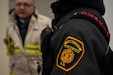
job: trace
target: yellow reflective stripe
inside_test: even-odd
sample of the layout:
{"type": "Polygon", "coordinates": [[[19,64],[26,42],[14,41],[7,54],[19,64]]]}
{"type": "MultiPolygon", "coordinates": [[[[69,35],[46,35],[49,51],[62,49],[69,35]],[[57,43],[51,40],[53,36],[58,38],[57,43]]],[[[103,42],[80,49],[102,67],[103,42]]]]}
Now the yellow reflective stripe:
{"type": "Polygon", "coordinates": [[[26,50],[27,53],[33,54],[42,55],[42,52],[39,50],[26,50]]]}
{"type": "Polygon", "coordinates": [[[17,75],[15,74],[9,74],[12,75],[17,75]]]}
{"type": "Polygon", "coordinates": [[[22,52],[14,43],[14,51],[12,52],[17,53],[18,53],[22,52]]]}
{"type": "MultiPolygon", "coordinates": [[[[34,44],[36,45],[32,44],[27,44],[26,46],[26,50],[24,50],[28,53],[33,54],[42,55],[42,53],[40,49],[40,45],[34,44]]],[[[15,44],[14,47],[14,53],[18,53],[22,52],[15,44]]]]}
{"type": "Polygon", "coordinates": [[[14,53],[18,53],[23,52],[19,49],[14,49],[14,53]]]}
{"type": "Polygon", "coordinates": [[[36,44],[27,44],[26,47],[29,48],[36,48],[40,49],[40,45],[36,44]]]}
{"type": "Polygon", "coordinates": [[[40,49],[40,45],[38,44],[27,44],[26,47],[26,49],[27,47],[26,52],[32,54],[42,55],[42,53],[40,49]]]}

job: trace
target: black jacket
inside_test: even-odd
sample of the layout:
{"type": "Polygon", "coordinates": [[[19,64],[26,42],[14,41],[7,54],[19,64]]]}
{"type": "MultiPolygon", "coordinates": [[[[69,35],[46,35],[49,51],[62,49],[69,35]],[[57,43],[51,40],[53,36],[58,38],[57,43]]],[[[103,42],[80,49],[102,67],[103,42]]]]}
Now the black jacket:
{"type": "Polygon", "coordinates": [[[73,9],[70,8],[70,11],[59,13],[59,11],[54,10],[55,15],[55,19],[53,21],[53,33],[50,40],[50,45],[48,49],[46,49],[47,51],[47,56],[42,58],[44,58],[44,60],[43,75],[113,75],[113,53],[109,46],[109,36],[110,38],[109,32],[105,23],[104,19],[102,18],[102,14],[95,9],[86,7],[85,8],[81,7],[73,9]],[[99,25],[100,24],[101,28],[97,27],[99,26],[95,24],[97,23],[92,23],[92,22],[86,19],[82,18],[74,18],[70,19],[68,18],[73,12],[73,14],[76,13],[71,10],[75,10],[89,11],[88,15],[92,16],[90,13],[94,14],[93,15],[93,18],[98,17],[94,20],[98,20],[99,25]],[[102,23],[100,23],[101,20],[102,23]],[[102,27],[101,24],[103,25],[102,27]]]}

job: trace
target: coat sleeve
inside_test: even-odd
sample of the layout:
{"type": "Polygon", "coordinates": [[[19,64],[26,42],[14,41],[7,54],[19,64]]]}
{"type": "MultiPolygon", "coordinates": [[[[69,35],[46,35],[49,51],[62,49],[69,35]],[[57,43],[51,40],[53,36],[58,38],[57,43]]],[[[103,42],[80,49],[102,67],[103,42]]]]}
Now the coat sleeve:
{"type": "MultiPolygon", "coordinates": [[[[106,54],[105,54],[107,50],[109,44],[107,42],[103,35],[97,27],[93,24],[92,23],[82,19],[76,19],[72,20],[71,20],[62,26],[62,28],[58,31],[56,31],[60,33],[59,34],[58,39],[60,36],[62,40],[63,39],[64,40],[60,42],[60,48],[56,49],[59,51],[56,58],[56,62],[55,65],[57,66],[54,66],[52,74],[57,75],[55,74],[64,75],[75,75],[73,74],[80,75],[90,75],[88,74],[96,75],[100,73],[101,74],[111,73],[112,75],[113,66],[112,68],[113,64],[111,64],[113,61],[113,60],[109,60],[112,58],[113,54],[111,50],[106,54]],[[88,72],[85,71],[88,70],[88,72]],[[66,56],[68,55],[69,57],[66,56]],[[65,39],[64,37],[65,35],[65,39]],[[110,70],[107,70],[108,69],[110,70]]],[[[56,34],[58,34],[57,32],[56,34]]]]}

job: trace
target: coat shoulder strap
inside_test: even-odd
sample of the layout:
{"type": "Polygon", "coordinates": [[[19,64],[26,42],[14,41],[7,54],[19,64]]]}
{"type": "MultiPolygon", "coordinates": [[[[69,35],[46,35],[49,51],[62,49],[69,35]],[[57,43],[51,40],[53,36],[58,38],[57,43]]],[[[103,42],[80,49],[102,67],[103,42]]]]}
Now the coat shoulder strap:
{"type": "Polygon", "coordinates": [[[66,14],[68,15],[64,17],[57,23],[56,27],[55,25],[56,30],[61,29],[59,28],[63,26],[62,25],[72,19],[76,18],[80,18],[85,19],[89,21],[95,25],[96,25],[96,26],[104,36],[108,43],[109,43],[110,35],[109,31],[105,22],[101,15],[98,13],[94,11],[96,10],[92,11],[85,9],[87,10],[80,10],[78,9],[73,11],[68,14],[66,14]]]}

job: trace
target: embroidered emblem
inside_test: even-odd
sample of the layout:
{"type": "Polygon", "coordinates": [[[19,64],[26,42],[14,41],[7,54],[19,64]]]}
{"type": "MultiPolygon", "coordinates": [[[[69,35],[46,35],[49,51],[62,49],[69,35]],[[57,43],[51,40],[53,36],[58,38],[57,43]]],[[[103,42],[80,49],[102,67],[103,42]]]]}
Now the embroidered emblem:
{"type": "Polygon", "coordinates": [[[59,52],[57,56],[56,63],[57,67],[58,67],[63,70],[65,71],[69,71],[75,67],[81,59],[83,57],[84,53],[85,49],[84,51],[84,46],[83,42],[77,39],[70,36],[68,36],[65,40],[63,44],[62,43],[62,47],[61,47],[59,52]]]}
{"type": "Polygon", "coordinates": [[[67,50],[69,49],[65,50],[61,53],[61,57],[60,58],[63,63],[71,63],[71,62],[74,58],[74,54],[72,50],[67,50]]]}

